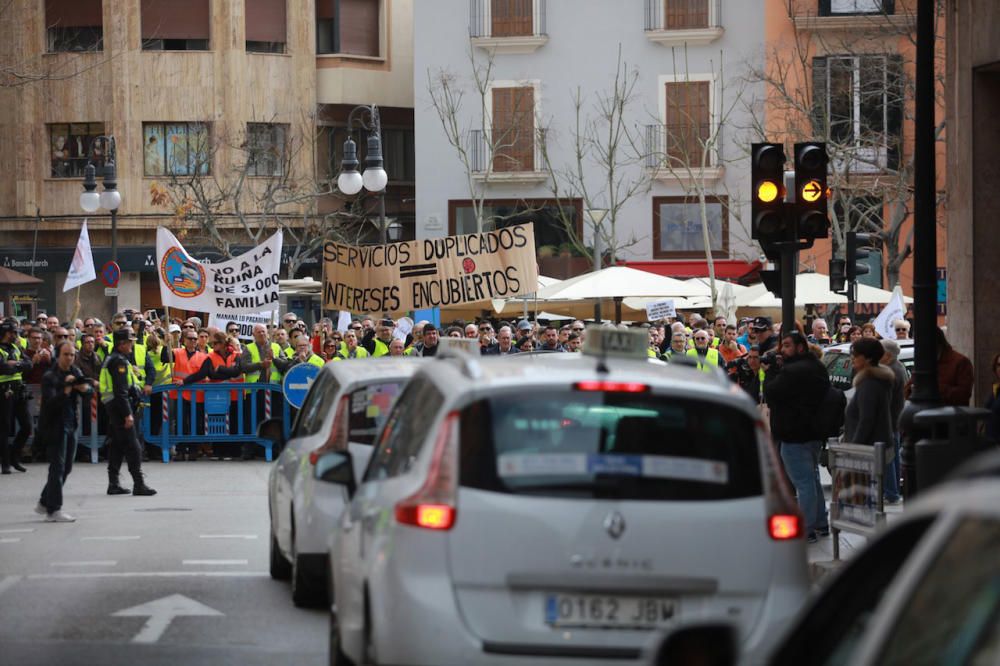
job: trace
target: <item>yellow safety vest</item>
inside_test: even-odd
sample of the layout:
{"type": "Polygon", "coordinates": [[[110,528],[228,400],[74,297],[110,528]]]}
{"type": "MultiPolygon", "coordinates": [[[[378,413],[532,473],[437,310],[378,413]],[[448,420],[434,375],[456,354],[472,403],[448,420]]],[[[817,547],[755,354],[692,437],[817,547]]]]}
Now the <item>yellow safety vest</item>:
{"type": "MultiPolygon", "coordinates": [[[[107,361],[103,362],[99,378],[99,386],[102,403],[107,403],[113,400],[113,386],[112,377],[107,368],[107,361]]],[[[129,386],[136,386],[138,381],[134,373],[130,371],[126,373],[129,386]]]]}
{"type": "MultiPolygon", "coordinates": [[[[17,362],[23,359],[23,355],[20,349],[15,345],[10,345],[14,353],[9,356],[7,351],[0,347],[0,362],[5,362],[10,361],[17,362]]],[[[0,383],[21,382],[22,380],[22,373],[18,372],[13,374],[4,375],[0,375],[0,383]]]]}
{"type": "Polygon", "coordinates": [[[389,346],[379,339],[377,337],[374,341],[375,347],[374,351],[372,354],[373,357],[379,357],[384,356],[389,354],[389,346]]]}
{"type": "Polygon", "coordinates": [[[319,356],[313,353],[310,358],[306,362],[320,368],[321,368],[325,365],[325,361],[319,356]]]}
{"type": "MultiPolygon", "coordinates": [[[[260,363],[262,359],[261,352],[256,342],[251,342],[245,346],[251,356],[252,364],[260,363]]],[[[281,383],[281,374],[272,363],[269,379],[271,383],[281,383]]],[[[261,373],[261,371],[251,373],[247,373],[245,377],[246,383],[258,383],[261,373]]],[[[273,359],[281,356],[282,352],[278,344],[271,342],[270,347],[273,359]]]]}
{"type": "Polygon", "coordinates": [[[172,376],[173,370],[172,363],[162,362],[162,348],[156,350],[155,355],[152,360],[154,368],[154,385],[164,385],[172,383],[172,376]]]}
{"type": "Polygon", "coordinates": [[[146,346],[145,344],[134,343],[134,353],[135,361],[134,370],[139,380],[144,382],[145,378],[146,346]]]}
{"type": "MultiPolygon", "coordinates": [[[[356,346],[354,359],[366,358],[370,356],[367,351],[362,346],[356,346]]],[[[342,357],[346,360],[350,359],[349,352],[345,347],[341,352],[342,357]]]]}
{"type": "Polygon", "coordinates": [[[685,353],[689,357],[696,358],[698,370],[705,372],[712,372],[712,366],[719,367],[719,353],[717,349],[708,348],[704,361],[698,353],[696,349],[690,349],[685,353]]]}

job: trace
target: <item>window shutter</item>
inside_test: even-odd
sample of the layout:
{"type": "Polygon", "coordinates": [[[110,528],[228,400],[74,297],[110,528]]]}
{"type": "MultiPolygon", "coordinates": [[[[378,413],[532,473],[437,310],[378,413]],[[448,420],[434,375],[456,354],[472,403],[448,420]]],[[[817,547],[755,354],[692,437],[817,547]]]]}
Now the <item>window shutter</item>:
{"type": "Polygon", "coordinates": [[[380,0],[340,0],[340,21],[339,32],[341,43],[340,53],[376,57],[380,56],[380,23],[379,8],[380,0]]]}
{"type": "Polygon", "coordinates": [[[492,0],[491,7],[491,35],[495,37],[518,36],[527,36],[533,34],[533,0],[492,0]]]}
{"type": "Polygon", "coordinates": [[[812,114],[813,135],[824,140],[828,140],[828,107],[827,88],[829,72],[827,57],[816,57],[813,59],[812,74],[813,95],[812,114]]]}
{"type": "Polygon", "coordinates": [[[902,129],[904,101],[906,92],[906,85],[902,55],[892,55],[887,58],[886,113],[887,167],[897,171],[900,165],[903,139],[902,129]]]}
{"type": "Polygon", "coordinates": [[[665,94],[666,151],[668,156],[688,164],[700,164],[703,143],[710,138],[711,125],[710,104],[710,83],[706,81],[666,83],[665,94]]]}
{"type": "Polygon", "coordinates": [[[335,6],[338,0],[316,0],[316,19],[335,19],[335,6]]]}
{"type": "Polygon", "coordinates": [[[141,0],[141,34],[143,40],[158,39],[210,39],[209,0],[141,0]]]}
{"type": "Polygon", "coordinates": [[[246,0],[245,24],[246,28],[246,41],[285,43],[287,39],[286,16],[286,0],[246,0]]]}
{"type": "Polygon", "coordinates": [[[102,0],[45,0],[45,22],[46,28],[85,28],[102,27],[102,0]]]}
{"type": "Polygon", "coordinates": [[[492,93],[492,127],[493,131],[492,142],[494,146],[493,170],[499,172],[534,171],[534,88],[530,87],[493,88],[492,93]]]}

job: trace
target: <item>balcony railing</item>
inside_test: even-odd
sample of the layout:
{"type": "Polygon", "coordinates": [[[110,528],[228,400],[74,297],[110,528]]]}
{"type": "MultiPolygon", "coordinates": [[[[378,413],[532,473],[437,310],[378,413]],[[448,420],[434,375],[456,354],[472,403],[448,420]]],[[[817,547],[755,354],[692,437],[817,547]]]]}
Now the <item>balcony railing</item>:
{"type": "Polygon", "coordinates": [[[545,134],[537,130],[532,136],[519,136],[516,129],[501,130],[495,128],[492,133],[476,130],[469,132],[469,147],[470,165],[474,176],[482,179],[487,178],[492,181],[532,181],[544,179],[544,174],[541,170],[541,160],[540,146],[545,134]]]}
{"type": "Polygon", "coordinates": [[[691,124],[647,125],[645,129],[645,167],[663,172],[684,176],[705,168],[716,168],[719,164],[719,147],[722,141],[721,127],[716,130],[713,137],[711,123],[689,123],[691,124]],[[704,146],[709,143],[708,154],[703,157],[704,146]]]}
{"type": "Polygon", "coordinates": [[[702,30],[722,27],[721,0],[645,0],[645,28],[646,32],[655,31],[702,30]]]}
{"type": "Polygon", "coordinates": [[[469,33],[471,38],[492,38],[496,39],[507,38],[542,37],[547,35],[546,28],[546,0],[470,0],[470,10],[469,33]]]}

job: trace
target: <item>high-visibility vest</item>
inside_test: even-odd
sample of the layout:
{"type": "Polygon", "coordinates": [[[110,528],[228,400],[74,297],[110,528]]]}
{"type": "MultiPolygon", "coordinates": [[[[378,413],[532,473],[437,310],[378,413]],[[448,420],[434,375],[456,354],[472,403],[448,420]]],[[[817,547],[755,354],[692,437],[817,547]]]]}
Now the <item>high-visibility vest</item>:
{"type": "Polygon", "coordinates": [[[27,339],[22,337],[18,336],[17,340],[19,345],[22,350],[25,350],[27,347],[27,339]]]}
{"type": "MultiPolygon", "coordinates": [[[[353,358],[357,359],[370,357],[367,351],[362,346],[358,346],[354,349],[355,355],[353,358]]],[[[340,352],[342,357],[346,360],[351,358],[349,351],[345,348],[340,352]]]]}
{"type": "MultiPolygon", "coordinates": [[[[22,360],[24,355],[21,349],[15,345],[10,345],[8,350],[0,345],[0,362],[18,362],[22,360]]],[[[0,375],[0,383],[22,382],[22,372],[12,374],[0,375]]]]}
{"type": "MultiPolygon", "coordinates": [[[[113,382],[111,374],[108,369],[108,359],[103,362],[99,377],[99,386],[101,402],[105,404],[113,400],[113,382]]],[[[126,373],[127,380],[130,387],[137,386],[139,382],[130,367],[126,373]]],[[[122,356],[127,362],[127,358],[122,356]]]]}
{"type": "Polygon", "coordinates": [[[374,357],[379,357],[384,356],[389,354],[389,346],[378,338],[373,341],[375,346],[374,351],[371,355],[374,357]]]}
{"type": "Polygon", "coordinates": [[[686,356],[695,358],[697,362],[697,369],[706,372],[711,372],[713,367],[719,367],[719,353],[717,349],[709,348],[703,360],[696,349],[691,349],[686,352],[686,356]]]}
{"type": "Polygon", "coordinates": [[[163,385],[170,384],[173,370],[173,364],[162,361],[162,347],[155,350],[152,360],[154,368],[154,372],[153,385],[163,385]]]}
{"type": "Polygon", "coordinates": [[[147,349],[145,344],[135,343],[133,347],[135,362],[133,367],[140,382],[145,381],[145,370],[147,349]]]}
{"type": "MultiPolygon", "coordinates": [[[[202,366],[208,355],[197,351],[189,358],[186,348],[181,348],[174,351],[174,365],[172,377],[173,381],[181,380],[198,371],[202,366]]],[[[191,391],[182,391],[183,400],[191,400],[191,391]]],[[[204,393],[198,392],[196,396],[196,401],[200,403],[204,402],[204,393]]],[[[177,391],[171,391],[170,396],[171,400],[177,399],[177,391]]]]}
{"type": "Polygon", "coordinates": [[[95,339],[95,353],[102,365],[106,359],[112,352],[111,344],[106,340],[98,344],[95,339]]]}
{"type": "Polygon", "coordinates": [[[325,365],[325,361],[319,356],[313,353],[307,361],[307,363],[311,364],[320,368],[321,368],[325,365]]]}
{"type": "MultiPolygon", "coordinates": [[[[260,363],[262,359],[261,351],[256,342],[252,342],[246,345],[246,349],[250,353],[252,362],[254,364],[260,363]]],[[[281,383],[281,375],[276,366],[272,364],[270,371],[269,381],[273,383],[281,383]]],[[[258,371],[246,374],[246,383],[258,383],[261,373],[258,369],[258,371]]],[[[272,359],[281,356],[282,352],[278,344],[272,342],[270,345],[272,355],[272,359]]]]}
{"type": "MultiPolygon", "coordinates": [[[[230,355],[228,359],[224,359],[218,352],[214,351],[207,355],[214,368],[217,369],[221,366],[232,367],[235,363],[237,356],[235,353],[230,355]]],[[[226,381],[233,383],[242,383],[242,378],[238,376],[227,380],[215,380],[209,379],[206,383],[222,383],[226,381]]],[[[238,391],[231,391],[230,396],[231,400],[236,401],[238,397],[238,391]]]]}

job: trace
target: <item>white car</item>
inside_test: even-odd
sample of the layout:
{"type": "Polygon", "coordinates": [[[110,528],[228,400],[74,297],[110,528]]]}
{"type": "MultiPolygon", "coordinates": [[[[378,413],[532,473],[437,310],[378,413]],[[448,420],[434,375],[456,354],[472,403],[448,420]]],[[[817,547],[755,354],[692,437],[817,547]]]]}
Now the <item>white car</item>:
{"type": "MultiPolygon", "coordinates": [[[[328,590],[327,570],[328,536],[348,500],[343,489],[329,484],[316,482],[314,465],[322,451],[347,449],[351,451],[359,471],[363,470],[372,449],[371,445],[391,406],[420,361],[416,359],[379,358],[366,361],[347,361],[327,363],[314,381],[299,412],[287,442],[271,469],[269,479],[270,549],[270,575],[276,579],[291,579],[293,602],[300,606],[322,606],[327,602],[328,590]]],[[[281,432],[280,421],[272,420],[261,425],[262,435],[272,437],[281,432]]]]}
{"type": "Polygon", "coordinates": [[[414,375],[390,414],[363,477],[357,483],[351,452],[327,453],[320,462],[325,480],[345,486],[352,496],[330,540],[333,589],[330,641],[331,664],[603,664],[610,660],[636,661],[657,632],[683,618],[725,617],[739,623],[743,645],[752,652],[762,651],[804,602],[809,584],[802,517],[775,471],[776,457],[752,401],[720,373],[708,374],[677,364],[666,367],[645,362],[646,337],[635,337],[642,361],[568,354],[433,359],[414,375]]]}

